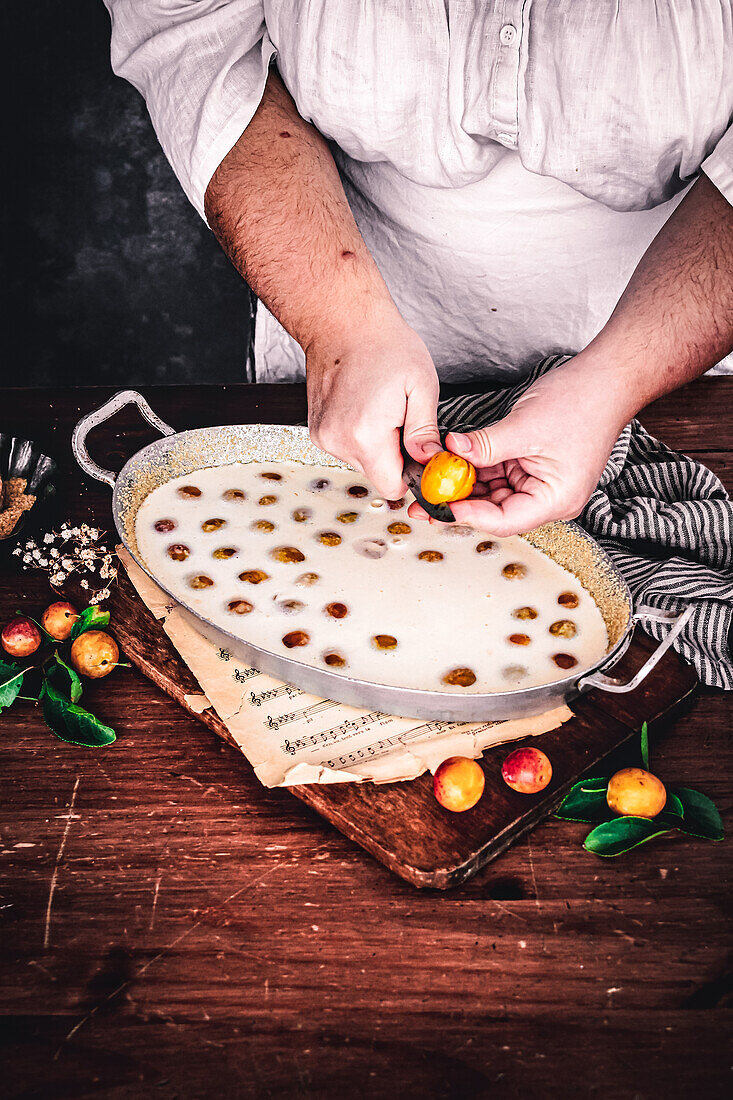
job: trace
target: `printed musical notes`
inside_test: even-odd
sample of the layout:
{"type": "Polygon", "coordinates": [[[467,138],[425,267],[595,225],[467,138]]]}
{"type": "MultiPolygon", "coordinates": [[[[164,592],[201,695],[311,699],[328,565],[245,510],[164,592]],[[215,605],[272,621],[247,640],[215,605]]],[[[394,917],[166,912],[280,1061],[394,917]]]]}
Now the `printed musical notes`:
{"type": "Polygon", "coordinates": [[[316,703],[296,711],[275,716],[268,715],[267,722],[268,728],[276,730],[284,725],[308,719],[329,709],[339,706],[341,705],[337,703],[329,700],[321,700],[316,703]]]}
{"type": "Polygon", "coordinates": [[[303,694],[300,690],[289,685],[284,684],[259,693],[249,692],[249,699],[252,704],[256,706],[260,706],[267,701],[283,697],[283,696],[293,700],[303,694]]]}
{"type": "Polygon", "coordinates": [[[248,668],[243,669],[235,668],[233,675],[234,680],[239,683],[246,683],[249,679],[261,675],[256,669],[248,668]]]}
{"type": "MultiPolygon", "coordinates": [[[[349,718],[330,729],[304,734],[300,737],[284,740],[280,746],[282,752],[291,757],[303,753],[309,755],[314,752],[313,764],[334,769],[342,769],[361,762],[386,756],[395,750],[423,740],[432,738],[434,734],[465,728],[459,723],[450,723],[437,721],[421,723],[391,736],[369,740],[348,752],[335,756],[321,757],[315,750],[322,750],[325,745],[341,744],[372,728],[377,723],[384,720],[389,724],[400,721],[380,712],[372,711],[349,718]]],[[[276,720],[268,719],[269,727],[275,729],[289,721],[295,721],[307,712],[311,714],[322,712],[325,708],[320,704],[286,716],[280,716],[276,720]]],[[[475,733],[482,733],[499,723],[488,722],[475,726],[475,733]]],[[[250,697],[254,703],[255,697],[253,692],[250,697]]],[[[275,689],[281,695],[283,688],[275,689]]]]}
{"type": "MultiPolygon", "coordinates": [[[[309,734],[292,741],[286,740],[281,746],[282,750],[291,755],[309,747],[320,747],[329,742],[336,742],[341,741],[366,727],[370,727],[374,722],[387,717],[380,712],[369,712],[352,719],[348,719],[334,727],[316,734],[309,734]]],[[[312,708],[307,708],[313,713],[319,712],[319,706],[312,708]]],[[[330,704],[334,707],[339,704],[330,704]]],[[[273,723],[272,728],[276,728],[273,723]]]]}

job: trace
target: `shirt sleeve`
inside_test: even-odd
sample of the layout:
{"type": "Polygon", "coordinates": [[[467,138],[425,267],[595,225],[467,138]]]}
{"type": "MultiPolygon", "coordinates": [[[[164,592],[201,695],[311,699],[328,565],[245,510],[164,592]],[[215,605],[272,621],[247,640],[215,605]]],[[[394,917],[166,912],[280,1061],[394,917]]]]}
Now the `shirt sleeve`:
{"type": "Polygon", "coordinates": [[[732,125],[720,139],[712,153],[703,161],[701,167],[703,171],[732,206],[733,204],[733,127],[732,125]]]}
{"type": "Polygon", "coordinates": [[[183,4],[162,0],[104,0],[112,20],[111,57],[113,72],[129,81],[144,96],[156,134],[186,194],[203,219],[205,190],[214,172],[250,122],[262,98],[271,59],[277,53],[267,33],[262,0],[196,0],[183,4]]]}
{"type": "Polygon", "coordinates": [[[569,0],[523,6],[519,95],[519,152],[526,169],[557,178],[588,197],[620,211],[649,209],[671,199],[692,181],[720,153],[731,186],[731,147],[724,153],[725,134],[733,111],[733,7],[729,0],[668,0],[664,3],[620,3],[574,4],[569,0]]]}

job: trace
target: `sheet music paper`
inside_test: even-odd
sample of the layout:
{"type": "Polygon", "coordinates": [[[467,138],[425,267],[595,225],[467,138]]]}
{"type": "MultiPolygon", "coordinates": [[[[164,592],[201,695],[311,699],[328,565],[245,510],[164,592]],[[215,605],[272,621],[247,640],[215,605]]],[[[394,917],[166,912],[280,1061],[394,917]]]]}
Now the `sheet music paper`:
{"type": "Polygon", "coordinates": [[[203,694],[186,700],[199,712],[212,705],[251,764],[261,782],[269,787],[311,783],[358,781],[391,782],[412,779],[429,769],[434,772],[442,761],[452,755],[479,757],[484,749],[504,742],[553,730],[573,715],[565,706],[535,717],[502,722],[469,723],[427,722],[358,708],[313,696],[242,664],[229,651],[204,638],[195,627],[196,620],[158,588],[136,564],[124,548],[118,547],[118,555],[136,590],[161,625],[200,684],[203,694]]]}

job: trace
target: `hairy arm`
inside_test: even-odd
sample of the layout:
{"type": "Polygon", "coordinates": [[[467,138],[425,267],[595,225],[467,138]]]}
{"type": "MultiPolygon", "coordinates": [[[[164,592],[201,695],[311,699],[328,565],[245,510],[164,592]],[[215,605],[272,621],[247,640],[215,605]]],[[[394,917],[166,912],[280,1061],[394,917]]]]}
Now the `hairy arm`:
{"type": "Polygon", "coordinates": [[[631,418],[651,401],[702,374],[733,349],[733,209],[706,176],[700,177],[647,249],[606,325],[586,349],[542,378],[525,393],[504,421],[467,435],[448,435],[448,446],[480,468],[476,498],[452,506],[457,519],[503,536],[524,531],[554,519],[569,519],[579,514],[598,483],[615,440],[631,418]]]}
{"type": "Polygon", "coordinates": [[[644,254],[607,324],[577,360],[604,363],[606,371],[615,375],[615,388],[625,393],[626,421],[649,402],[704,373],[733,349],[733,208],[706,176],[701,175],[644,254]]]}
{"type": "Polygon", "coordinates": [[[340,338],[346,329],[347,314],[368,320],[394,309],[389,293],[356,227],[328,146],[319,133],[299,116],[294,103],[275,70],[271,68],[262,102],[246,130],[216,171],[205,193],[205,210],[209,224],[230,259],[255,292],[307,352],[314,342],[340,338]]]}
{"type": "Polygon", "coordinates": [[[260,106],[248,127],[214,174],[205,194],[205,212],[211,227],[232,262],[259,297],[302,347],[306,355],[310,432],[316,443],[366,472],[386,495],[399,496],[402,490],[398,430],[404,423],[408,445],[418,459],[438,448],[435,418],[438,390],[436,371],[424,345],[401,317],[355,223],[328,147],[321,135],[301,117],[275,69],[271,70],[260,106]]]}

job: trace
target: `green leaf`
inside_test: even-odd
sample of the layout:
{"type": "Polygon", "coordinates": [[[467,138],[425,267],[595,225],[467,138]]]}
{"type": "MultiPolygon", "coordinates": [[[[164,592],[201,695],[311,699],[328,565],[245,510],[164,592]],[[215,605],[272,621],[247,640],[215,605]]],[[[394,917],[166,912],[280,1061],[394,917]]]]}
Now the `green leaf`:
{"type": "Polygon", "coordinates": [[[66,692],[69,696],[72,703],[77,703],[81,697],[83,689],[81,679],[74,669],[69,666],[56,652],[54,655],[56,663],[56,668],[60,674],[59,679],[63,678],[66,692]]]}
{"type": "Polygon", "coordinates": [[[663,824],[669,829],[681,828],[684,816],[684,810],[682,804],[677,796],[670,791],[667,791],[667,797],[665,805],[663,809],[654,819],[658,824],[663,824]]]}
{"type": "Polygon", "coordinates": [[[614,857],[623,853],[669,831],[667,827],[661,827],[656,820],[632,816],[623,816],[600,824],[588,834],[583,846],[589,851],[604,857],[614,857]]]}
{"type": "Polygon", "coordinates": [[[72,702],[47,678],[44,682],[40,697],[42,702],[44,719],[53,733],[62,740],[86,747],[104,747],[116,741],[115,731],[102,723],[91,714],[72,702]]]}
{"type": "Polygon", "coordinates": [[[700,792],[687,788],[675,788],[674,795],[682,805],[684,818],[678,827],[687,834],[698,837],[718,841],[722,840],[724,836],[723,824],[719,813],[713,802],[706,796],[700,792]]]}
{"type": "Polygon", "coordinates": [[[648,728],[646,720],[642,725],[640,736],[640,744],[642,765],[645,770],[649,771],[649,749],[648,728]]]}
{"type": "Polygon", "coordinates": [[[28,668],[20,669],[15,665],[7,664],[0,659],[0,713],[5,708],[9,708],[18,696],[22,687],[24,675],[28,668]]]}
{"type": "Polygon", "coordinates": [[[669,790],[667,793],[667,800],[663,812],[669,812],[673,813],[677,816],[684,818],[684,808],[682,803],[678,796],[669,790]]]}
{"type": "Polygon", "coordinates": [[[606,799],[606,794],[609,781],[608,777],[595,777],[582,780],[574,785],[556,811],[555,816],[565,820],[592,823],[605,820],[612,816],[612,812],[608,806],[606,799]]]}
{"type": "Polygon", "coordinates": [[[101,609],[95,604],[84,609],[74,623],[71,630],[70,639],[72,642],[81,634],[90,629],[101,629],[107,626],[110,621],[110,613],[101,609]]]}

